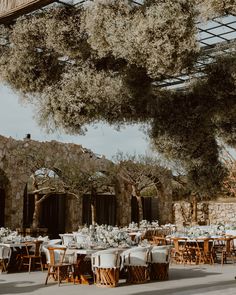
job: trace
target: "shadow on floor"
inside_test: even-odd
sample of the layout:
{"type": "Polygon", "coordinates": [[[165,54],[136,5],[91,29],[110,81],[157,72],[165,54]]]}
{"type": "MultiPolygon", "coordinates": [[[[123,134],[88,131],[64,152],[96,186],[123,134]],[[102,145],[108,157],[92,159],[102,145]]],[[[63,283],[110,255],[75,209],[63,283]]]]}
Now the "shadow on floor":
{"type": "Polygon", "coordinates": [[[203,266],[199,266],[201,267],[184,268],[179,268],[171,267],[170,270],[169,275],[170,273],[170,280],[175,280],[193,278],[204,277],[214,275],[221,275],[222,273],[213,269],[215,268],[213,267],[212,266],[212,271],[209,271],[209,267],[207,272],[206,269],[208,269],[203,266]]]}
{"type": "MultiPolygon", "coordinates": [[[[179,268],[171,267],[169,277],[169,281],[179,280],[184,279],[189,279],[196,278],[205,277],[213,275],[220,275],[223,273],[219,272],[213,271],[212,272],[208,271],[210,270],[206,271],[206,268],[202,267],[195,267],[183,269],[184,268],[179,268]]],[[[127,285],[125,282],[125,280],[123,280],[119,283],[119,287],[126,287],[127,285]]],[[[150,281],[146,283],[144,284],[150,284],[154,283],[154,281],[150,281]]]]}
{"type": "Polygon", "coordinates": [[[165,289],[158,289],[151,291],[146,291],[148,292],[142,291],[143,292],[132,293],[132,295],[156,295],[159,293],[162,295],[199,295],[206,294],[206,292],[212,292],[209,294],[214,294],[216,291],[218,295],[219,294],[228,294],[226,289],[235,288],[235,292],[234,293],[230,293],[231,294],[236,294],[236,283],[235,279],[230,281],[222,281],[209,283],[201,284],[194,284],[190,286],[186,286],[176,287],[165,289]]]}
{"type": "Polygon", "coordinates": [[[38,289],[45,287],[43,284],[39,284],[35,285],[34,282],[30,281],[16,281],[12,282],[0,283],[0,294],[4,294],[4,295],[8,294],[27,293],[32,293],[38,289]],[[33,285],[30,285],[31,284],[33,285]]]}

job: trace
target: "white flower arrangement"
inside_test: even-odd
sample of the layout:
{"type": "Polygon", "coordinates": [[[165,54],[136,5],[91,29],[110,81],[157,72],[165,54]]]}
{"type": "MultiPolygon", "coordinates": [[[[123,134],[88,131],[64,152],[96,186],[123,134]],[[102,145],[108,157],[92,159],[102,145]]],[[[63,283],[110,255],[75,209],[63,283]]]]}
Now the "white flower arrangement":
{"type": "Polygon", "coordinates": [[[0,230],[0,242],[5,242],[3,241],[9,240],[11,241],[15,239],[18,235],[17,231],[13,231],[8,228],[1,227],[0,230]]]}
{"type": "Polygon", "coordinates": [[[234,230],[234,225],[227,224],[227,225],[220,223],[219,224],[206,226],[198,226],[186,227],[181,230],[181,231],[173,233],[173,236],[178,236],[195,237],[208,237],[221,236],[225,234],[226,230],[234,230]]]}
{"type": "MultiPolygon", "coordinates": [[[[134,243],[131,239],[127,231],[126,231],[122,229],[118,229],[116,226],[115,228],[109,225],[98,225],[94,226],[90,226],[88,230],[88,228],[86,228],[86,233],[87,237],[85,243],[84,241],[83,245],[78,245],[81,247],[99,247],[103,248],[114,247],[128,247],[133,245],[134,243]]],[[[79,232],[85,234],[85,230],[83,228],[79,230],[79,232]]]]}

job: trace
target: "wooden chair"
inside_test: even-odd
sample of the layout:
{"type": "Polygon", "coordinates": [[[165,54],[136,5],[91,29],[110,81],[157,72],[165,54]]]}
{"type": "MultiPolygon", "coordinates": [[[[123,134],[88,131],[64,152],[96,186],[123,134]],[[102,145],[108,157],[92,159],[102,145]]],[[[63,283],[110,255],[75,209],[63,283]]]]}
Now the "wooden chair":
{"type": "Polygon", "coordinates": [[[155,246],[151,249],[149,257],[150,269],[150,279],[153,280],[168,280],[169,276],[169,272],[170,252],[170,247],[168,246],[155,246]]]}
{"type": "Polygon", "coordinates": [[[223,266],[224,263],[227,263],[227,258],[231,258],[231,259],[234,264],[236,257],[236,250],[234,244],[234,239],[236,239],[236,237],[231,236],[227,236],[223,238],[220,240],[224,242],[224,246],[221,253],[221,265],[223,266]]]}
{"type": "Polygon", "coordinates": [[[177,263],[184,264],[190,262],[191,258],[188,247],[187,246],[187,238],[174,238],[172,239],[174,247],[172,250],[171,259],[171,260],[176,262],[177,263]]]}
{"type": "Polygon", "coordinates": [[[76,263],[74,266],[74,274],[75,282],[77,282],[81,284],[85,284],[89,285],[94,282],[94,274],[92,268],[91,257],[89,254],[88,256],[85,254],[78,254],[77,252],[76,263]]]}
{"type": "Polygon", "coordinates": [[[145,239],[149,241],[152,241],[153,237],[153,236],[157,235],[157,232],[154,230],[147,230],[143,236],[142,239],[143,241],[145,239]]]}
{"type": "Polygon", "coordinates": [[[148,281],[149,279],[149,266],[148,262],[149,248],[143,248],[137,247],[126,251],[122,253],[124,263],[124,267],[127,274],[127,277],[126,282],[128,283],[135,284],[144,283],[148,281]]]}
{"type": "Polygon", "coordinates": [[[210,238],[204,238],[203,241],[203,251],[204,263],[214,264],[215,260],[214,245],[214,240],[210,238]]]}
{"type": "Polygon", "coordinates": [[[196,239],[188,242],[188,250],[190,259],[190,264],[195,264],[197,265],[202,263],[203,265],[204,261],[204,255],[203,240],[201,239],[196,239]]]}
{"type": "Polygon", "coordinates": [[[97,286],[110,287],[115,287],[118,285],[119,279],[120,265],[121,263],[120,254],[115,250],[108,251],[104,250],[105,251],[100,251],[92,255],[92,267],[94,274],[94,280],[97,286]]]}
{"type": "Polygon", "coordinates": [[[43,267],[41,251],[40,247],[43,242],[44,241],[35,241],[26,243],[25,242],[25,246],[23,250],[25,250],[25,252],[20,255],[20,261],[19,270],[21,270],[22,266],[28,266],[28,272],[30,273],[32,265],[32,264],[37,265],[37,264],[41,266],[41,270],[43,271],[43,267]],[[31,253],[31,248],[34,251],[32,252],[31,253]]]}
{"type": "Polygon", "coordinates": [[[157,246],[167,245],[167,243],[166,238],[157,236],[153,236],[152,239],[152,244],[156,245],[157,246]]]}
{"type": "Polygon", "coordinates": [[[222,251],[224,250],[225,246],[225,242],[224,238],[214,238],[214,260],[221,263],[222,251]]]}
{"type": "Polygon", "coordinates": [[[0,245],[0,265],[1,271],[7,271],[7,267],[9,263],[11,255],[12,250],[11,249],[11,248],[5,245],[0,245]]]}
{"type": "Polygon", "coordinates": [[[66,249],[66,247],[58,246],[50,246],[47,248],[48,252],[48,271],[45,283],[45,286],[47,283],[49,278],[52,276],[54,280],[57,280],[59,287],[62,280],[66,280],[70,278],[72,276],[74,282],[75,284],[74,275],[74,271],[73,264],[71,263],[65,263],[64,261],[66,249]]]}

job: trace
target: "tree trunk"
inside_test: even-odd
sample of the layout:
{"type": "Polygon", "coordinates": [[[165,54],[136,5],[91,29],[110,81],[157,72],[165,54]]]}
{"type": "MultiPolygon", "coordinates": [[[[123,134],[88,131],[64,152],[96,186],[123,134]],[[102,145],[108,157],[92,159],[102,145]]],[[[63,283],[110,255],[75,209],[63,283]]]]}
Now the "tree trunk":
{"type": "Polygon", "coordinates": [[[197,223],[197,197],[195,196],[193,196],[192,207],[193,205],[193,211],[192,222],[195,226],[197,223]]]}
{"type": "Polygon", "coordinates": [[[35,203],[33,216],[32,227],[34,229],[39,228],[40,224],[39,218],[40,218],[41,207],[41,203],[39,202],[38,202],[40,198],[38,194],[36,193],[34,197],[35,197],[35,203]]]}
{"type": "Polygon", "coordinates": [[[96,192],[93,188],[91,191],[91,217],[92,225],[95,225],[97,221],[96,210],[96,192]]]}
{"type": "Polygon", "coordinates": [[[91,217],[92,225],[95,225],[96,223],[96,206],[95,205],[91,203],[91,217]]]}
{"type": "Polygon", "coordinates": [[[136,195],[137,200],[138,204],[139,216],[139,224],[143,219],[143,208],[142,199],[140,195],[136,195]]]}
{"type": "Polygon", "coordinates": [[[133,193],[132,191],[133,196],[135,196],[137,200],[138,208],[138,223],[143,220],[143,208],[142,199],[139,191],[133,184],[132,189],[133,193]]]}
{"type": "Polygon", "coordinates": [[[121,216],[121,209],[120,202],[119,202],[122,196],[121,191],[121,186],[118,180],[119,179],[116,179],[114,187],[115,191],[116,201],[116,225],[120,226],[121,218],[122,214],[121,216]]]}

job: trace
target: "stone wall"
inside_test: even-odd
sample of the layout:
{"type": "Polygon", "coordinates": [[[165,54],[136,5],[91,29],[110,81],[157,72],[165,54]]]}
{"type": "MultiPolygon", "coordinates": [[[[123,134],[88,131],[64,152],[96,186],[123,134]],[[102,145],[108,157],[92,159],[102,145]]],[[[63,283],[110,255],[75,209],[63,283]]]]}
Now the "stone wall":
{"type": "MultiPolygon", "coordinates": [[[[0,187],[3,187],[5,191],[5,220],[4,225],[13,229],[23,227],[23,215],[24,191],[30,176],[36,171],[41,168],[47,168],[52,170],[56,167],[58,159],[66,165],[72,161],[76,163],[82,158],[84,159],[84,163],[86,163],[86,159],[93,159],[95,164],[103,170],[108,160],[96,156],[95,154],[79,145],[61,143],[56,141],[46,142],[40,142],[29,139],[21,140],[17,140],[0,136],[0,187]]],[[[66,230],[72,230],[78,228],[78,226],[82,221],[82,202],[76,199],[70,197],[66,202],[66,230]]]]}
{"type": "Polygon", "coordinates": [[[209,203],[209,222],[212,224],[224,223],[225,224],[236,224],[236,203],[209,203]]]}
{"type": "MultiPolygon", "coordinates": [[[[70,163],[81,163],[80,158],[84,159],[85,166],[88,159],[92,159],[97,166],[101,171],[105,171],[109,161],[104,158],[97,157],[95,154],[79,145],[61,143],[56,141],[46,142],[40,142],[29,139],[17,140],[0,136],[0,187],[4,188],[6,196],[5,201],[5,220],[4,225],[13,229],[23,227],[23,216],[24,194],[25,188],[31,175],[40,168],[47,168],[54,171],[54,168],[57,167],[58,159],[66,165],[70,163]]],[[[158,189],[158,212],[159,220],[161,224],[172,222],[172,202],[171,175],[169,171],[162,171],[158,177],[159,186],[158,189]]],[[[116,192],[117,225],[123,226],[128,225],[131,221],[131,199],[132,191],[121,179],[117,179],[116,192]]],[[[82,223],[82,201],[75,198],[66,197],[66,206],[65,210],[66,220],[66,231],[76,230],[82,223]]]]}
{"type": "MultiPolygon", "coordinates": [[[[157,210],[154,215],[158,217],[159,224],[173,223],[172,204],[172,189],[171,184],[172,176],[170,171],[164,170],[157,176],[158,180],[157,191],[157,196],[155,196],[158,200],[158,205],[155,209],[157,210]]],[[[115,189],[117,198],[117,225],[124,226],[128,225],[131,221],[131,205],[132,189],[131,185],[124,183],[121,178],[118,178],[115,189]]]]}
{"type": "MultiPolygon", "coordinates": [[[[219,201],[215,201],[205,202],[199,202],[197,205],[197,224],[203,225],[206,224],[217,224],[221,223],[226,224],[236,224],[236,201],[229,202],[223,201],[219,201]]],[[[193,205],[189,202],[180,201],[173,204],[173,208],[174,222],[178,227],[182,227],[184,225],[190,225],[195,223],[193,220],[193,205]]]]}

